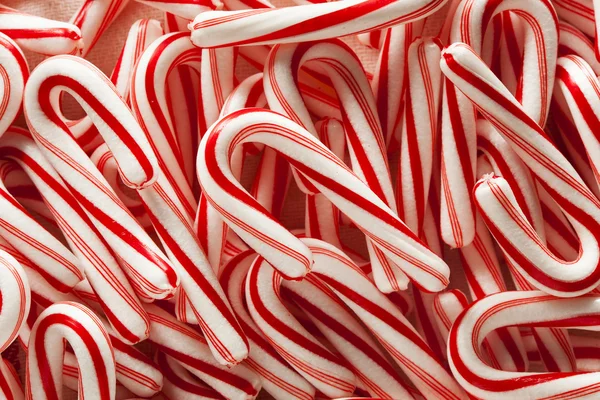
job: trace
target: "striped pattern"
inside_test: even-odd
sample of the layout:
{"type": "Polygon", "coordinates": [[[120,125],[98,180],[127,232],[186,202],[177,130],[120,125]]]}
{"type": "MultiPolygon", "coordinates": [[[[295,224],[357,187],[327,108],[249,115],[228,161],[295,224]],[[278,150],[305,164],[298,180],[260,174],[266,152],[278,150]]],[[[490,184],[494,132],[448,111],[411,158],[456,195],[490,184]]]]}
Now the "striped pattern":
{"type": "Polygon", "coordinates": [[[302,5],[294,7],[293,12],[286,8],[246,10],[240,11],[209,11],[196,16],[191,26],[194,45],[205,48],[262,44],[291,43],[313,41],[361,33],[407,23],[423,18],[437,11],[445,4],[445,0],[412,0],[399,2],[392,0],[375,1],[371,0],[352,0],[348,1],[302,5]]]}

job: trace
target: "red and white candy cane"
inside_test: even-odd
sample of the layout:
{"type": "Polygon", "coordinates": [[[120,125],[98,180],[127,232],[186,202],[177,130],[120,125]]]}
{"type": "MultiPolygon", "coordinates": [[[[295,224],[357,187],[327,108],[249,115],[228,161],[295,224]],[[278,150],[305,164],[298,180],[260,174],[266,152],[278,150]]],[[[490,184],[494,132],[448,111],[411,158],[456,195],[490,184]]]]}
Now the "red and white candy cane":
{"type": "MultiPolygon", "coordinates": [[[[163,378],[161,373],[150,359],[138,350],[119,339],[118,334],[109,326],[107,321],[101,319],[104,327],[107,331],[112,345],[115,361],[117,383],[125,387],[137,396],[150,397],[159,392],[162,385],[163,378]]],[[[42,309],[49,308],[53,303],[66,302],[81,302],[74,294],[64,294],[57,291],[45,284],[39,275],[29,267],[26,261],[24,267],[32,288],[32,300],[42,309]]],[[[63,373],[71,378],[68,382],[75,382],[70,387],[77,391],[79,372],[75,355],[69,350],[65,354],[63,373]]],[[[19,336],[25,350],[28,348],[30,333],[25,329],[21,329],[19,336]]],[[[89,304],[95,308],[97,304],[89,304]]],[[[32,317],[38,317],[36,312],[32,317]]],[[[87,299],[88,305],[91,300],[87,299]]]]}
{"type": "Polygon", "coordinates": [[[278,353],[301,375],[319,391],[332,398],[347,396],[352,394],[357,383],[356,378],[352,371],[341,358],[330,351],[296,320],[286,308],[281,299],[280,287],[282,278],[271,265],[259,256],[254,260],[246,278],[245,293],[248,310],[254,321],[278,353]]]}
{"type": "MultiPolygon", "coordinates": [[[[163,34],[163,31],[159,21],[150,19],[143,19],[134,22],[129,30],[119,57],[116,62],[110,78],[118,93],[129,103],[130,81],[135,66],[144,49],[152,42],[163,34]]],[[[78,120],[72,121],[67,121],[67,125],[80,146],[87,151],[94,149],[102,142],[102,138],[98,133],[97,129],[88,115],[78,120]]]]}
{"type": "Polygon", "coordinates": [[[24,13],[6,6],[0,4],[0,31],[11,38],[22,48],[45,55],[70,54],[76,54],[80,53],[83,47],[82,37],[80,29],[76,26],[72,24],[53,20],[24,13]]]}
{"type": "Polygon", "coordinates": [[[552,0],[552,3],[560,19],[569,23],[576,27],[588,36],[593,38],[596,34],[596,26],[594,8],[594,0],[552,0]]]}
{"type": "Polygon", "coordinates": [[[343,162],[306,130],[292,121],[274,112],[257,109],[246,109],[228,115],[214,125],[202,140],[198,156],[197,166],[199,181],[208,199],[238,235],[276,268],[284,277],[297,279],[305,275],[310,269],[312,256],[307,247],[269,215],[259,203],[246,192],[232,174],[228,164],[232,152],[237,145],[254,142],[262,143],[273,148],[284,156],[297,171],[318,191],[329,197],[330,201],[351,219],[383,253],[395,263],[403,266],[403,271],[420,287],[429,291],[441,291],[448,283],[448,266],[438,257],[429,251],[384,202],[359,178],[347,168],[343,162]]]}
{"type": "MultiPolygon", "coordinates": [[[[31,290],[27,276],[23,268],[16,259],[4,251],[0,251],[0,294],[2,302],[2,311],[0,314],[0,351],[1,354],[16,338],[29,313],[31,302],[31,290]]],[[[2,385],[0,385],[0,393],[6,388],[2,385]]]]}
{"type": "MultiPolygon", "coordinates": [[[[304,64],[311,65],[312,69],[328,76],[332,81],[341,103],[346,135],[353,170],[367,185],[396,214],[396,203],[387,158],[387,153],[375,102],[370,86],[358,57],[349,47],[339,40],[331,40],[319,43],[294,45],[275,45],[271,51],[265,65],[265,93],[271,109],[285,115],[315,135],[316,130],[295,79],[299,70],[304,64]]],[[[396,266],[368,239],[367,244],[373,270],[373,277],[380,290],[387,292],[396,291],[407,288],[408,280],[402,269],[402,265],[396,266]]]]}
{"type": "Polygon", "coordinates": [[[131,99],[132,109],[139,123],[145,132],[151,147],[158,159],[158,164],[175,191],[178,199],[183,205],[186,216],[191,222],[196,209],[197,204],[186,175],[182,154],[183,150],[177,140],[177,136],[173,130],[173,123],[170,118],[167,88],[167,77],[170,71],[181,65],[188,65],[197,68],[196,64],[201,61],[201,50],[193,46],[189,40],[189,34],[182,32],[178,32],[164,35],[155,41],[144,51],[135,68],[131,81],[131,99]]]}
{"type": "Polygon", "coordinates": [[[556,148],[542,129],[524,110],[518,102],[469,47],[463,44],[449,46],[443,54],[441,63],[443,72],[474,104],[511,146],[562,209],[575,229],[581,241],[580,256],[573,262],[565,262],[550,254],[520,210],[509,186],[503,178],[481,180],[475,191],[475,198],[486,224],[510,261],[530,283],[556,295],[565,296],[575,296],[588,292],[597,286],[600,279],[600,257],[598,246],[596,215],[600,216],[600,203],[585,185],[572,166],[556,148]]]}
{"type": "Polygon", "coordinates": [[[91,155],[90,158],[107,181],[115,193],[144,229],[151,230],[152,224],[141,200],[136,192],[123,185],[120,177],[117,163],[109,147],[105,143],[97,147],[91,155]]]}
{"type": "Polygon", "coordinates": [[[130,276],[134,288],[140,296],[150,299],[170,297],[179,283],[178,275],[160,249],[137,222],[114,193],[102,175],[70,134],[69,127],[62,121],[58,94],[64,91],[72,93],[88,114],[111,149],[118,165],[124,183],[132,188],[144,187],[152,184],[156,177],[158,166],[152,150],[128,108],[113,86],[99,70],[85,60],[72,56],[63,56],[49,59],[40,64],[32,74],[26,89],[24,104],[27,122],[35,139],[46,156],[66,182],[77,200],[108,243],[118,256],[124,271],[130,276]]]}
{"type": "Polygon", "coordinates": [[[0,157],[16,162],[23,169],[39,191],[64,235],[70,247],[79,260],[84,269],[87,279],[101,302],[102,309],[110,322],[120,336],[130,343],[135,343],[146,338],[148,334],[148,322],[147,317],[125,274],[120,267],[113,252],[103,239],[65,184],[36,144],[25,130],[12,128],[0,139],[0,157]]]}
{"type": "Polygon", "coordinates": [[[13,365],[8,361],[0,357],[0,395],[2,395],[8,399],[21,400],[25,398],[23,389],[20,381],[19,376],[13,365]]]}
{"type": "Polygon", "coordinates": [[[371,331],[416,387],[422,396],[428,399],[462,399],[467,398],[459,386],[439,362],[425,342],[401,313],[371,282],[367,276],[343,252],[324,242],[313,239],[302,239],[308,245],[314,256],[314,264],[312,272],[318,279],[329,287],[358,317],[371,331]]]}
{"type": "MultiPolygon", "coordinates": [[[[42,226],[33,217],[11,194],[4,184],[5,179],[11,170],[19,168],[13,161],[0,160],[0,232],[7,241],[36,265],[36,269],[44,278],[49,285],[62,292],[69,292],[78,283],[84,279],[84,273],[78,260],[69,249],[42,226]]],[[[11,132],[7,132],[7,140],[0,139],[2,144],[10,142],[11,132]]]]}
{"type": "Polygon", "coordinates": [[[96,43],[99,38],[116,18],[129,2],[129,0],[84,0],[69,22],[76,26],[80,29],[83,42],[82,56],[86,55],[96,43]]]}
{"type": "Polygon", "coordinates": [[[390,0],[375,2],[368,0],[352,0],[348,1],[304,5],[287,8],[264,9],[235,11],[210,11],[198,15],[190,26],[194,44],[202,48],[265,44],[304,42],[350,35],[410,22],[424,18],[438,10],[445,4],[445,0],[415,0],[399,2],[390,0]]]}
{"type": "MultiPolygon", "coordinates": [[[[525,27],[523,58],[523,67],[520,90],[517,97],[531,117],[544,126],[550,102],[554,80],[553,67],[557,56],[558,36],[558,23],[554,9],[548,0],[537,0],[524,3],[517,1],[482,1],[468,0],[458,5],[450,37],[452,42],[464,42],[490,62],[492,54],[486,50],[495,48],[490,41],[493,35],[485,35],[486,30],[491,30],[493,17],[507,11],[517,15],[526,22],[525,27]],[[529,79],[524,78],[530,76],[536,77],[529,79]]],[[[442,126],[442,199],[441,227],[443,240],[452,247],[462,247],[472,242],[475,232],[474,208],[470,197],[474,182],[476,154],[475,112],[468,99],[446,79],[444,90],[442,126]]]]}
{"type": "Polygon", "coordinates": [[[0,135],[4,133],[15,120],[21,109],[25,84],[29,75],[29,68],[24,55],[16,43],[6,35],[0,33],[0,89],[2,93],[2,102],[0,105],[0,135]]]}
{"type": "Polygon", "coordinates": [[[432,177],[434,155],[438,133],[438,112],[440,108],[442,76],[439,66],[439,60],[441,52],[441,43],[431,38],[419,38],[411,43],[407,55],[408,73],[404,104],[405,108],[402,126],[401,151],[397,186],[399,215],[409,228],[419,236],[423,236],[424,222],[430,190],[430,184],[432,177]]]}
{"type": "Polygon", "coordinates": [[[136,0],[136,1],[172,14],[191,20],[201,13],[221,7],[222,5],[221,1],[217,0],[136,0]]]}
{"type": "Polygon", "coordinates": [[[572,299],[557,298],[538,291],[512,291],[491,295],[472,304],[457,319],[451,329],[449,340],[449,363],[454,375],[462,386],[471,394],[479,398],[492,399],[519,398],[538,398],[542,396],[548,399],[581,398],[595,398],[600,390],[598,383],[598,373],[546,373],[501,371],[490,367],[482,358],[480,346],[487,334],[497,328],[509,326],[518,326],[575,328],[597,330],[600,322],[600,300],[597,295],[587,295],[572,299]]]}
{"type": "Polygon", "coordinates": [[[559,21],[559,56],[563,56],[571,54],[577,55],[583,58],[590,66],[596,75],[600,75],[600,62],[596,58],[594,45],[585,34],[575,27],[563,21],[559,21]]]}
{"type": "MultiPolygon", "coordinates": [[[[557,65],[557,88],[564,97],[564,101],[583,144],[597,184],[600,184],[600,143],[596,135],[597,129],[600,125],[600,84],[595,73],[585,60],[577,56],[571,55],[559,58],[557,65]]],[[[556,100],[559,104],[563,102],[556,100]]]]}
{"type": "Polygon", "coordinates": [[[312,399],[315,395],[315,388],[292,368],[288,364],[273,347],[256,324],[248,312],[244,295],[246,277],[251,265],[257,259],[257,255],[254,251],[248,250],[237,255],[224,265],[220,277],[220,281],[226,293],[237,318],[248,337],[250,351],[248,359],[245,360],[246,364],[258,373],[261,379],[263,388],[274,397],[284,399],[312,399]]]}
{"type": "Polygon", "coordinates": [[[243,364],[232,366],[223,366],[215,360],[204,337],[190,326],[180,322],[165,310],[155,305],[147,304],[146,309],[151,319],[150,334],[150,340],[157,346],[158,350],[171,357],[181,364],[191,373],[220,393],[224,397],[232,399],[254,399],[260,390],[260,380],[254,372],[243,364]]]}
{"type": "Polygon", "coordinates": [[[455,321],[458,317],[469,304],[468,300],[464,294],[459,289],[453,289],[447,291],[441,292],[435,295],[434,305],[435,317],[438,328],[444,341],[447,342],[450,330],[455,321]]]}
{"type": "Polygon", "coordinates": [[[209,400],[213,399],[218,400],[224,399],[218,392],[205,384],[196,377],[190,373],[180,364],[173,358],[159,351],[156,355],[156,361],[164,375],[164,384],[161,392],[169,399],[192,400],[209,400]]]}
{"type": "Polygon", "coordinates": [[[69,343],[75,354],[79,366],[80,376],[79,392],[81,398],[99,398],[111,400],[115,399],[115,362],[110,339],[100,320],[87,308],[77,303],[65,302],[51,305],[40,315],[33,327],[27,352],[26,395],[27,399],[62,399],[62,376],[63,360],[66,344],[69,343]]]}
{"type": "Polygon", "coordinates": [[[415,37],[421,33],[422,27],[422,21],[416,21],[387,29],[382,39],[382,44],[372,85],[377,105],[378,114],[381,121],[383,135],[388,149],[392,150],[398,146],[403,106],[403,96],[405,84],[406,58],[409,46],[415,37]]]}

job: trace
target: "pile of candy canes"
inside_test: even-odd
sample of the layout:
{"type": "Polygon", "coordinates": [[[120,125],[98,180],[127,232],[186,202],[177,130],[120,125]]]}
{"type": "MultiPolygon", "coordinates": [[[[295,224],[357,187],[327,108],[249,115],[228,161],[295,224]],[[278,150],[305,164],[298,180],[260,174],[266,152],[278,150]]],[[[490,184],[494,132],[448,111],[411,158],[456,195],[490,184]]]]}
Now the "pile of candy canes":
{"type": "Polygon", "coordinates": [[[295,7],[276,7],[265,0],[136,0],[165,12],[163,21],[147,19],[133,23],[110,78],[85,59],[92,47],[130,1],[126,0],[86,0],[67,23],[0,7],[0,353],[0,398],[61,400],[70,388],[82,399],[254,399],[263,390],[276,399],[351,398],[427,399],[575,399],[600,397],[600,336],[582,332],[600,330],[600,48],[594,0],[297,0],[295,7]],[[284,224],[286,193],[295,185],[304,199],[304,229],[289,230],[284,224]],[[379,52],[376,70],[370,75],[344,37],[352,36],[379,52]],[[76,100],[86,116],[75,120],[63,113],[65,93],[76,100]],[[6,355],[19,346],[27,356],[20,375],[6,355]],[[48,56],[31,72],[23,51],[48,56]],[[454,282],[466,278],[469,294],[460,291],[454,282]],[[452,276],[447,262],[458,255],[452,276]],[[28,129],[16,125],[22,113],[28,129]]]}

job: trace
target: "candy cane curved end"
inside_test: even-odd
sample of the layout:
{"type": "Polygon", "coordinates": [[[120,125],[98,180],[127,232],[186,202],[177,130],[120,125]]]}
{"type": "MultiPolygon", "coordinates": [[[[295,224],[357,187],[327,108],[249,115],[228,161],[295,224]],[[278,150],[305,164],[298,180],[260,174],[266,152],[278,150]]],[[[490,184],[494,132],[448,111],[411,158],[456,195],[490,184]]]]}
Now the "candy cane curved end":
{"type": "Polygon", "coordinates": [[[20,329],[28,316],[31,303],[31,291],[28,279],[24,269],[17,260],[5,251],[0,251],[0,302],[1,306],[0,313],[0,354],[14,341],[17,336],[20,329]]]}
{"type": "Polygon", "coordinates": [[[80,372],[80,396],[87,398],[95,398],[113,400],[115,397],[116,383],[115,362],[110,339],[100,320],[87,308],[81,304],[69,302],[53,304],[40,314],[33,327],[29,342],[27,358],[27,373],[26,390],[28,399],[57,399],[62,398],[62,372],[63,360],[66,342],[70,344],[77,358],[80,372]]]}
{"type": "Polygon", "coordinates": [[[451,370],[458,381],[472,396],[488,399],[529,398],[562,399],[567,398],[596,398],[600,389],[598,382],[600,378],[599,373],[546,373],[501,371],[491,367],[483,360],[480,346],[487,334],[498,328],[518,325],[568,327],[597,330],[600,322],[600,298],[596,295],[588,295],[571,299],[556,298],[539,291],[510,291],[491,295],[472,304],[458,317],[451,329],[449,338],[448,355],[451,370]]]}

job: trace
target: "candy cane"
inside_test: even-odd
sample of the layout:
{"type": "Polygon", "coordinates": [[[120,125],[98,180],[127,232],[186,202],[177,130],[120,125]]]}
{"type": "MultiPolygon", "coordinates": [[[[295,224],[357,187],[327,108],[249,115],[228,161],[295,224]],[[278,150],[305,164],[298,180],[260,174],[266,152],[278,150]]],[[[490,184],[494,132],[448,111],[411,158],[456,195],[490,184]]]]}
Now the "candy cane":
{"type": "Polygon", "coordinates": [[[582,58],[572,55],[559,58],[557,65],[557,87],[562,94],[584,146],[597,184],[600,183],[600,165],[598,159],[600,155],[600,144],[595,134],[596,124],[600,124],[600,120],[597,115],[600,110],[600,84],[592,68],[582,58]]]}
{"type": "Polygon", "coordinates": [[[83,267],[87,278],[101,301],[103,311],[112,325],[119,334],[131,344],[147,338],[148,319],[126,276],[119,266],[114,254],[103,239],[65,184],[35,143],[23,129],[6,132],[0,141],[0,154],[3,158],[15,161],[27,174],[41,194],[65,236],[67,241],[83,267]]]}
{"type": "Polygon", "coordinates": [[[551,0],[559,17],[563,20],[573,25],[590,37],[594,37],[596,34],[596,26],[594,8],[594,0],[551,0]]]}
{"type": "MultiPolygon", "coordinates": [[[[544,125],[546,120],[554,79],[553,68],[557,51],[558,24],[554,9],[548,0],[538,0],[525,3],[510,1],[499,2],[470,0],[459,4],[450,37],[453,42],[463,42],[471,46],[477,54],[482,54],[484,49],[496,47],[491,44],[484,46],[484,33],[494,17],[502,12],[511,11],[527,22],[523,60],[523,77],[529,76],[540,77],[539,79],[522,79],[519,100],[532,118],[544,125]]],[[[475,113],[467,98],[455,89],[450,81],[446,81],[444,92],[444,102],[442,122],[442,150],[443,154],[442,177],[442,235],[446,243],[453,247],[462,247],[473,241],[475,220],[470,195],[474,182],[474,171],[476,155],[475,113]]]]}
{"type": "MultiPolygon", "coordinates": [[[[322,240],[332,244],[341,249],[343,247],[340,236],[339,227],[339,212],[323,194],[308,194],[306,198],[305,229],[306,237],[310,237],[322,240]]],[[[344,159],[345,151],[345,140],[343,124],[340,121],[333,119],[319,121],[314,125],[317,132],[317,136],[339,159],[344,159]]]]}
{"type": "Polygon", "coordinates": [[[0,357],[0,394],[9,399],[21,400],[25,398],[24,394],[18,374],[14,367],[6,360],[0,357]]]}
{"type": "Polygon", "coordinates": [[[16,118],[21,108],[25,84],[29,75],[29,68],[24,55],[16,43],[6,35],[0,33],[0,75],[1,81],[0,86],[2,90],[2,102],[0,105],[0,134],[4,133],[16,118]]]}
{"type": "MultiPolygon", "coordinates": [[[[163,31],[159,21],[150,19],[142,19],[133,23],[127,35],[125,42],[111,74],[110,78],[118,93],[129,103],[130,81],[134,67],[145,48],[157,38],[163,34],[163,31]]],[[[89,116],[85,116],[84,118],[73,121],[66,121],[78,143],[84,150],[89,151],[96,148],[102,141],[98,131],[89,116]]]]}
{"type": "Polygon", "coordinates": [[[28,399],[55,399],[62,398],[62,386],[61,377],[66,341],[70,344],[77,358],[80,371],[80,380],[79,391],[81,397],[109,399],[115,399],[115,362],[110,340],[99,319],[88,308],[76,303],[67,302],[53,304],[42,313],[33,326],[27,356],[26,395],[28,399]]]}
{"type": "Polygon", "coordinates": [[[397,186],[399,215],[408,227],[419,236],[422,236],[427,202],[429,196],[437,131],[438,113],[440,106],[440,98],[442,83],[438,60],[441,53],[441,43],[429,38],[417,39],[411,43],[407,55],[408,72],[405,99],[405,112],[402,129],[401,152],[397,186]]]}
{"type": "MultiPolygon", "coordinates": [[[[149,397],[159,392],[162,385],[162,375],[153,362],[138,350],[122,341],[104,319],[100,319],[110,339],[115,359],[116,377],[117,382],[125,387],[133,393],[140,396],[149,397]]],[[[40,276],[25,261],[23,265],[29,281],[31,284],[32,298],[35,303],[44,309],[49,307],[53,304],[61,302],[79,302],[76,296],[59,292],[45,284],[40,276]]],[[[79,375],[76,356],[68,350],[65,354],[63,373],[71,378],[68,382],[75,381],[74,390],[77,390],[77,383],[79,375]]],[[[25,329],[21,329],[19,336],[26,350],[28,347],[30,333],[25,329]]],[[[12,250],[6,242],[1,248],[10,251],[12,250]]]]}
{"type": "Polygon", "coordinates": [[[204,337],[192,328],[178,321],[166,311],[157,306],[148,304],[146,308],[149,314],[151,322],[150,331],[150,340],[157,346],[160,351],[176,360],[181,364],[191,373],[220,393],[224,397],[234,399],[251,399],[255,397],[260,389],[260,381],[255,373],[242,364],[229,367],[219,364],[214,358],[204,337]]]}
{"type": "MultiPolygon", "coordinates": [[[[0,164],[0,232],[7,241],[35,264],[39,272],[50,285],[63,292],[68,292],[78,283],[85,278],[80,263],[67,247],[41,226],[17,200],[10,194],[4,183],[8,171],[16,166],[11,162],[2,160],[0,164]]],[[[11,135],[10,131],[7,136],[11,135]]]]}
{"type": "Polygon", "coordinates": [[[332,291],[326,289],[320,281],[310,274],[306,279],[300,282],[282,281],[281,293],[284,298],[291,299],[299,306],[333,346],[349,363],[352,370],[360,381],[359,385],[373,396],[396,398],[411,398],[410,389],[378,348],[376,342],[355,318],[336,298],[332,291]]]}
{"type": "Polygon", "coordinates": [[[69,133],[69,129],[60,118],[58,99],[53,94],[65,90],[75,95],[94,122],[112,150],[120,170],[124,183],[132,188],[149,186],[156,179],[157,163],[150,147],[136,123],[129,109],[103,74],[89,63],[73,56],[63,56],[46,60],[32,73],[26,91],[24,103],[27,121],[34,137],[50,161],[65,180],[76,198],[107,242],[118,255],[123,268],[131,277],[137,293],[146,298],[158,299],[170,296],[179,283],[178,276],[162,252],[118,199],[102,175],[69,133]]]}
{"type": "Polygon", "coordinates": [[[118,16],[130,0],[84,0],[81,6],[74,14],[70,21],[74,25],[80,29],[83,42],[82,56],[85,56],[92,48],[103,33],[118,16]]]}
{"type": "MultiPolygon", "coordinates": [[[[0,315],[0,354],[13,342],[29,313],[31,301],[31,291],[26,274],[22,266],[8,252],[0,251],[0,294],[2,301],[2,311],[0,315]]],[[[2,387],[3,392],[6,389],[2,387]]]]}
{"type": "MultiPolygon", "coordinates": [[[[199,126],[199,114],[198,99],[200,80],[196,68],[186,65],[180,65],[169,73],[166,84],[168,112],[177,140],[183,161],[183,168],[189,184],[191,187],[195,180],[194,168],[195,154],[198,145],[201,132],[199,126]]],[[[189,20],[174,15],[169,13],[165,13],[165,33],[187,32],[189,20]]]]}
{"type": "Polygon", "coordinates": [[[198,15],[190,27],[192,31],[192,40],[198,47],[218,47],[248,45],[301,42],[318,40],[350,35],[410,22],[426,17],[444,6],[445,0],[414,0],[406,2],[398,2],[387,0],[377,3],[366,0],[352,0],[352,1],[325,3],[295,6],[293,10],[284,8],[235,11],[210,11],[198,15]]]}
{"type": "Polygon", "coordinates": [[[482,341],[489,332],[500,327],[520,325],[534,326],[575,327],[586,329],[598,329],[599,297],[590,295],[569,299],[562,299],[550,296],[538,291],[499,292],[477,301],[458,317],[451,329],[449,340],[449,362],[454,375],[462,386],[473,396],[489,399],[514,398],[537,398],[541,395],[549,399],[594,397],[598,390],[598,373],[546,373],[501,371],[490,367],[482,360],[479,347],[482,341]]]}
{"type": "Polygon", "coordinates": [[[131,99],[132,109],[139,123],[145,132],[151,147],[158,159],[158,163],[169,182],[176,192],[178,201],[183,204],[185,212],[189,215],[190,221],[197,207],[196,201],[184,171],[182,155],[168,110],[166,86],[168,73],[173,69],[181,65],[194,66],[201,58],[201,51],[193,46],[189,40],[189,35],[183,32],[164,35],[153,42],[144,52],[140,58],[132,76],[131,93],[131,99]]]}
{"type": "Polygon", "coordinates": [[[279,298],[279,293],[282,277],[263,259],[259,257],[253,263],[248,273],[245,291],[246,300],[249,312],[254,321],[280,355],[301,375],[317,389],[329,397],[342,397],[352,394],[356,385],[356,378],[352,371],[335,355],[328,350],[296,320],[291,316],[279,298]]]}
{"type": "Polygon", "coordinates": [[[582,57],[590,66],[594,71],[595,75],[600,75],[600,63],[596,58],[594,45],[587,36],[575,27],[562,21],[559,24],[559,55],[562,56],[572,54],[582,57]]]}
{"type": "MultiPolygon", "coordinates": [[[[294,80],[297,71],[306,63],[312,63],[313,67],[330,77],[342,103],[342,113],[345,123],[348,146],[354,172],[396,213],[396,207],[384,142],[374,100],[363,69],[355,54],[339,40],[309,45],[278,45],[274,46],[267,60],[265,71],[265,92],[270,108],[287,116],[304,127],[313,134],[317,133],[294,80]]],[[[407,286],[407,277],[368,240],[368,247],[375,281],[380,289],[385,292],[396,291],[407,286]]]]}
{"type": "Polygon", "coordinates": [[[194,19],[198,14],[221,7],[222,3],[218,0],[136,0],[136,1],[158,9],[178,16],[190,20],[194,19]]]}
{"type": "Polygon", "coordinates": [[[209,399],[222,400],[223,398],[217,391],[204,384],[196,378],[172,357],[168,356],[161,352],[157,352],[156,359],[165,377],[162,393],[171,399],[190,400],[209,399]]]}
{"type": "Polygon", "coordinates": [[[27,14],[0,4],[0,31],[12,39],[22,48],[45,55],[70,54],[80,53],[83,46],[81,32],[78,27],[72,24],[61,22],[27,14]]]}
{"type": "Polygon", "coordinates": [[[399,145],[399,129],[402,116],[403,104],[403,95],[405,83],[405,75],[407,62],[406,58],[409,46],[417,34],[421,33],[422,26],[421,20],[388,29],[383,37],[381,49],[373,81],[373,90],[377,103],[378,114],[381,120],[382,130],[388,149],[392,150],[399,145]]]}
{"type": "Polygon", "coordinates": [[[276,398],[287,399],[312,399],[315,395],[315,388],[305,379],[292,369],[273,347],[251,317],[245,304],[244,289],[247,273],[257,256],[253,251],[246,251],[237,255],[224,265],[220,277],[220,282],[227,294],[229,300],[238,320],[248,337],[250,351],[246,364],[259,374],[264,389],[276,398]]]}
{"type": "Polygon", "coordinates": [[[457,289],[442,292],[435,295],[434,306],[436,321],[441,334],[445,342],[447,342],[451,327],[462,311],[468,307],[469,303],[464,293],[457,289]]]}
{"type": "MultiPolygon", "coordinates": [[[[313,67],[330,77],[342,103],[342,114],[346,125],[347,141],[354,171],[395,213],[396,207],[385,147],[374,100],[363,70],[354,53],[340,41],[330,41],[312,45],[275,45],[269,55],[265,69],[265,92],[270,108],[283,114],[315,134],[316,130],[294,81],[295,70],[301,68],[304,63],[312,63],[313,67]],[[297,65],[292,66],[295,59],[298,59],[297,65]]],[[[367,245],[371,259],[375,281],[381,290],[388,292],[406,288],[407,277],[383,255],[369,240],[367,245]]]]}
{"type": "Polygon", "coordinates": [[[447,285],[448,267],[443,261],[429,251],[395,215],[377,195],[372,191],[321,143],[316,141],[312,135],[291,120],[272,112],[255,109],[246,109],[228,115],[215,124],[203,139],[198,154],[197,169],[199,180],[208,199],[223,216],[233,230],[286,277],[299,278],[306,274],[311,264],[311,253],[303,244],[269,215],[234,179],[226,161],[236,145],[251,142],[258,142],[270,146],[285,156],[295,169],[306,178],[315,189],[328,196],[334,205],[352,218],[354,223],[396,264],[401,264],[405,273],[421,287],[430,291],[438,291],[447,285]]]}
{"type": "Polygon", "coordinates": [[[467,398],[462,390],[435,357],[427,345],[410,324],[382,293],[370,282],[368,278],[344,253],[327,243],[313,239],[303,239],[313,253],[315,262],[311,273],[330,288],[363,322],[371,331],[425,398],[438,399],[454,399],[467,398]]]}
{"type": "Polygon", "coordinates": [[[595,235],[595,216],[600,210],[598,201],[584,184],[573,168],[550,142],[547,136],[541,129],[525,112],[516,100],[493,75],[481,60],[466,45],[452,45],[442,55],[442,70],[451,81],[470,98],[476,99],[474,104],[494,126],[541,182],[563,210],[574,227],[581,241],[580,257],[574,262],[566,263],[550,255],[541,243],[515,204],[514,195],[503,179],[488,179],[480,181],[474,193],[483,217],[499,244],[515,266],[532,285],[562,296],[572,296],[584,293],[594,288],[599,280],[597,239],[595,235]],[[512,228],[509,239],[505,236],[507,228],[512,228]],[[501,224],[499,218],[505,218],[501,224]]]}
{"type": "Polygon", "coordinates": [[[90,158],[94,164],[102,174],[118,197],[140,224],[143,228],[147,230],[151,229],[152,224],[145,210],[144,206],[137,193],[123,186],[119,173],[118,166],[116,160],[107,144],[103,143],[91,154],[90,158]]]}

